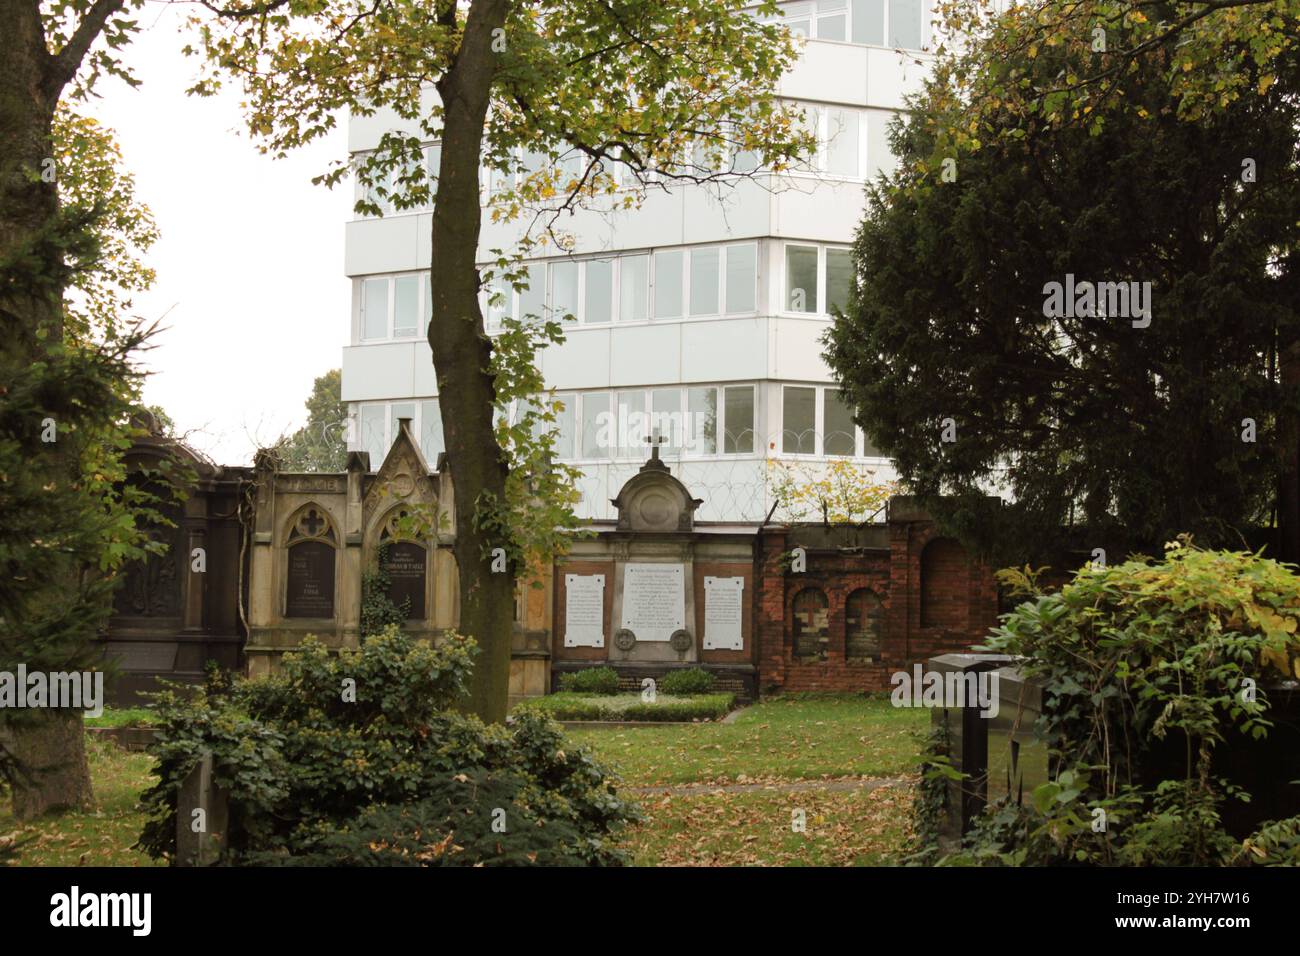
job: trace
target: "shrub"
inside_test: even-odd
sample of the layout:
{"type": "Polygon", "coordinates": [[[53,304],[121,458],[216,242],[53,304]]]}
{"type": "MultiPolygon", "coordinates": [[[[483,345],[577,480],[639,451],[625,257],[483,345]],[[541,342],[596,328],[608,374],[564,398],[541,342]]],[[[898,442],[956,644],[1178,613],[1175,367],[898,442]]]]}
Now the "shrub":
{"type": "Polygon", "coordinates": [[[560,682],[561,690],[584,694],[597,694],[612,695],[617,693],[619,688],[619,677],[617,671],[610,667],[597,667],[561,675],[560,682]]]}
{"type": "Polygon", "coordinates": [[[712,691],[716,682],[714,675],[700,668],[685,669],[668,672],[658,683],[658,689],[663,693],[673,695],[681,695],[704,694],[712,691]]]}
{"type": "Polygon", "coordinates": [[[465,689],[474,643],[453,633],[437,646],[411,640],[392,626],[355,649],[334,654],[313,638],[285,657],[279,674],[236,683],[226,696],[159,694],[156,702],[160,738],[150,750],[158,760],[158,783],[142,797],[149,817],[138,846],[157,859],[174,855],[178,788],[205,752],[213,755],[214,782],[230,796],[226,864],[338,865],[617,864],[626,861],[609,838],[637,813],[616,795],[607,773],[584,748],[567,748],[558,724],[535,712],[519,713],[507,726],[491,725],[449,709],[465,689]],[[503,810],[504,833],[492,828],[503,810]]]}
{"type": "Polygon", "coordinates": [[[655,722],[672,721],[715,720],[725,716],[734,706],[734,694],[720,693],[682,697],[661,696],[653,703],[645,702],[638,693],[589,697],[569,692],[555,694],[529,700],[519,705],[517,712],[532,710],[544,713],[561,720],[614,721],[618,720],[655,722]]]}
{"type": "Polygon", "coordinates": [[[1043,682],[1044,712],[1036,728],[1050,746],[1055,778],[1036,788],[1026,806],[990,805],[968,836],[966,849],[949,862],[1120,865],[1220,865],[1243,862],[1276,863],[1295,856],[1300,817],[1265,823],[1242,843],[1225,823],[1251,799],[1239,780],[1223,775],[1227,757],[1270,733],[1269,703],[1262,685],[1253,696],[1242,691],[1275,677],[1299,678],[1300,580],[1285,567],[1258,554],[1202,551],[1185,539],[1168,545],[1164,561],[1134,560],[1106,568],[1085,567],[1059,593],[1039,596],[1020,605],[986,643],[989,650],[1023,657],[1022,672],[1043,682]]]}

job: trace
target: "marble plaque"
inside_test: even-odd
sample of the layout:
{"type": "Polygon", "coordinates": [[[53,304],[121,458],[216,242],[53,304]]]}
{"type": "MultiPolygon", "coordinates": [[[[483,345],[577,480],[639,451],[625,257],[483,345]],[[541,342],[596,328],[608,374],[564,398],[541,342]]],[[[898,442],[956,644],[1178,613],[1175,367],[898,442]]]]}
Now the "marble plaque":
{"type": "Polygon", "coordinates": [[[586,647],[604,648],[604,593],[605,575],[565,574],[565,628],[564,647],[586,647]]]}
{"type": "Polygon", "coordinates": [[[668,642],[674,631],[685,628],[685,578],[684,565],[676,563],[627,563],[624,572],[621,627],[632,630],[638,642],[668,642]]]}
{"type": "Polygon", "coordinates": [[[743,577],[722,577],[704,576],[705,601],[703,649],[717,649],[743,650],[742,619],[743,577]]]}

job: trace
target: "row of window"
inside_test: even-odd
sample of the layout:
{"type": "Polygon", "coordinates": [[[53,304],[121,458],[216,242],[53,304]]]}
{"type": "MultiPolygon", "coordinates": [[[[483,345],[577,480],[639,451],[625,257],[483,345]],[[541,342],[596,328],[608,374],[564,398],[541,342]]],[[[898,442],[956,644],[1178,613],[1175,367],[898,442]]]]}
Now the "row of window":
{"type": "Polygon", "coordinates": [[[774,20],[783,24],[794,34],[803,37],[859,44],[918,50],[922,49],[926,36],[926,0],[789,0],[778,4],[780,12],[774,20]]]}
{"type": "MultiPolygon", "coordinates": [[[[750,384],[600,390],[556,393],[563,408],[556,414],[556,457],[566,461],[644,460],[652,438],[664,455],[694,457],[756,454],[756,387],[750,384]]],[[[836,387],[786,384],[782,388],[782,426],[779,442],[781,455],[825,457],[880,457],[879,452],[853,421],[851,411],[836,387]]],[[[361,404],[359,413],[360,447],[370,452],[372,469],[378,467],[398,433],[398,420],[409,417],[427,461],[432,467],[445,447],[437,398],[414,401],[361,404]]]]}
{"type": "MultiPolygon", "coordinates": [[[[894,114],[889,110],[793,104],[804,111],[804,126],[817,137],[816,153],[793,169],[852,179],[867,179],[893,162],[887,139],[887,127],[894,114]]],[[[485,200],[509,190],[542,169],[558,169],[560,188],[583,173],[585,158],[575,150],[561,153],[554,162],[543,153],[517,150],[513,153],[515,168],[513,173],[486,166],[479,171],[485,200]]],[[[745,150],[726,157],[712,155],[702,142],[691,151],[688,165],[699,174],[722,172],[748,174],[759,168],[758,155],[745,150]]],[[[368,189],[358,184],[359,193],[387,215],[428,211],[433,199],[399,210],[389,194],[404,177],[396,170],[380,175],[368,189]]],[[[440,143],[422,147],[422,159],[427,185],[435,182],[440,163],[440,143]]],[[[615,163],[606,168],[621,187],[635,186],[636,176],[627,164],[615,163]]]]}
{"type": "MultiPolygon", "coordinates": [[[[484,291],[482,305],[488,330],[499,329],[504,316],[570,316],[584,326],[756,314],[758,307],[758,243],[668,249],[612,256],[534,262],[522,268],[525,288],[517,291],[503,278],[493,280],[484,291]]],[[[785,243],[783,251],[781,313],[828,315],[846,308],[854,271],[849,249],[801,243],[785,243]]],[[[429,322],[431,289],[428,272],[366,277],[361,281],[361,341],[368,342],[424,337],[429,322]]]]}

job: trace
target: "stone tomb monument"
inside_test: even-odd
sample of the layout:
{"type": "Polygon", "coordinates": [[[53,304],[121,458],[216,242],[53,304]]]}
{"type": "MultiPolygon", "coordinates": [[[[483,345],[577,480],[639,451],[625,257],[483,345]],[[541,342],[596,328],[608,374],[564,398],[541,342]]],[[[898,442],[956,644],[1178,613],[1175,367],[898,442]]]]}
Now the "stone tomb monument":
{"type": "Polygon", "coordinates": [[[752,684],[753,666],[752,626],[753,530],[726,526],[697,526],[694,515],[702,500],[693,497],[659,457],[658,440],[651,440],[651,456],[612,501],[618,512],[616,522],[595,523],[596,539],[580,539],[556,567],[555,656],[558,670],[575,670],[579,662],[614,665],[634,687],[643,676],[656,676],[672,668],[711,664],[737,673],[746,689],[752,684]]]}

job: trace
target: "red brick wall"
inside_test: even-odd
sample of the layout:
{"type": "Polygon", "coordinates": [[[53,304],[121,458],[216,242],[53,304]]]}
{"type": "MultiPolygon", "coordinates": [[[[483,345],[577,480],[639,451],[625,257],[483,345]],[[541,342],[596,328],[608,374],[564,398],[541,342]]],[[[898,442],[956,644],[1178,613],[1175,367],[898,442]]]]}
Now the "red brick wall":
{"type": "Polygon", "coordinates": [[[965,649],[980,641],[997,620],[997,592],[991,569],[968,560],[957,541],[938,538],[931,521],[899,521],[889,526],[888,547],[847,552],[837,549],[807,550],[807,571],[799,573],[786,572],[791,533],[784,529],[765,530],[760,538],[759,651],[760,691],[846,691],[889,690],[889,675],[936,654],[965,649]],[[848,659],[845,652],[846,606],[850,593],[865,586],[882,601],[880,655],[874,660],[848,659]],[[794,597],[807,587],[817,587],[828,597],[828,638],[824,656],[804,657],[794,655],[794,597]]]}

